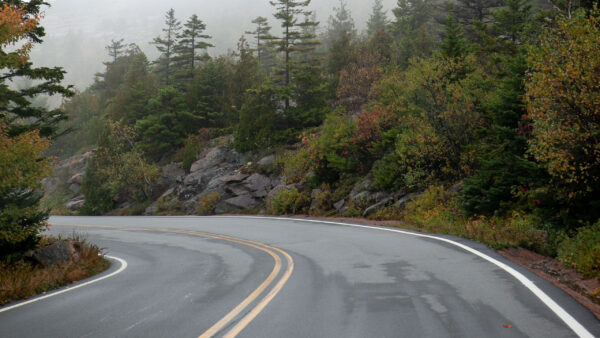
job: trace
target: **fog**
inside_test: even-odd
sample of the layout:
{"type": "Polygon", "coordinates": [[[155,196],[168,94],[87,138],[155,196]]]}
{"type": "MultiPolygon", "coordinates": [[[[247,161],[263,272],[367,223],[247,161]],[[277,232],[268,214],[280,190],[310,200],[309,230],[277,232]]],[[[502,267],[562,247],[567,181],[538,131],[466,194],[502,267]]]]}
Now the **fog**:
{"type": "MultiPolygon", "coordinates": [[[[164,23],[164,15],[170,8],[174,8],[177,18],[184,23],[191,14],[197,14],[207,25],[206,33],[213,37],[212,42],[215,47],[208,50],[211,55],[218,55],[234,49],[239,38],[245,31],[253,29],[252,20],[259,16],[268,17],[275,33],[279,24],[273,16],[274,9],[267,0],[199,0],[195,1],[183,0],[162,1],[152,0],[120,0],[100,1],[78,0],[50,0],[51,7],[45,9],[45,16],[42,23],[46,30],[46,36],[42,45],[36,46],[32,53],[32,58],[36,66],[61,66],[67,71],[65,84],[74,84],[80,91],[92,83],[94,74],[104,69],[103,62],[108,60],[104,47],[112,40],[125,39],[126,43],[137,43],[152,61],[158,56],[154,46],[149,43],[153,38],[161,34],[164,23]]],[[[373,0],[345,0],[359,31],[363,30],[371,12],[373,0]]],[[[321,31],[327,27],[327,20],[334,7],[339,7],[339,0],[312,0],[310,7],[317,15],[321,31]]],[[[383,0],[384,7],[391,18],[391,9],[396,5],[396,0],[383,0]]]]}

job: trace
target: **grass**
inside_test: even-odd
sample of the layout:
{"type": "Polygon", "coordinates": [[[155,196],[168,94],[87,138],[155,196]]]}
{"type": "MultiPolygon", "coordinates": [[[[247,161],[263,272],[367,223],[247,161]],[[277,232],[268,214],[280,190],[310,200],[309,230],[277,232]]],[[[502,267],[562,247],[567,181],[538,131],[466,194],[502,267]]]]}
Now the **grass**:
{"type": "MultiPolygon", "coordinates": [[[[16,300],[25,299],[89,277],[108,269],[110,264],[101,254],[101,249],[74,235],[72,239],[75,243],[79,243],[79,251],[80,259],[76,261],[75,260],[52,267],[43,267],[24,259],[10,264],[6,263],[0,263],[0,306],[16,300]]],[[[49,244],[61,238],[44,238],[43,242],[49,244]]]]}

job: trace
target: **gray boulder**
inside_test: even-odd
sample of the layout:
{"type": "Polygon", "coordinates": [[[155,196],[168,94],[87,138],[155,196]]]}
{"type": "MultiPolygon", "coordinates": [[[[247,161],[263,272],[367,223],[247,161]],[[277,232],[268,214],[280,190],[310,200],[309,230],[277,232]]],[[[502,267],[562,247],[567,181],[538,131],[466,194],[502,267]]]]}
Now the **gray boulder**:
{"type": "Polygon", "coordinates": [[[65,207],[70,210],[72,211],[76,211],[80,209],[83,205],[85,202],[85,197],[81,195],[79,195],[65,203],[65,207]]]}
{"type": "Polygon", "coordinates": [[[268,167],[273,165],[275,161],[275,156],[273,155],[269,155],[265,157],[264,157],[257,162],[258,165],[264,167],[268,167]]]}
{"type": "Polygon", "coordinates": [[[77,195],[80,194],[81,190],[81,188],[80,184],[76,183],[72,183],[71,185],[70,183],[69,189],[72,193],[77,195]]]}
{"type": "Polygon", "coordinates": [[[74,259],[79,260],[79,255],[76,249],[80,247],[80,244],[69,240],[60,240],[32,252],[27,255],[36,262],[47,267],[66,263],[74,259]]]}
{"type": "Polygon", "coordinates": [[[372,205],[365,209],[362,216],[366,217],[380,210],[393,202],[395,200],[391,197],[388,197],[373,205],[372,205]]]}
{"type": "Polygon", "coordinates": [[[228,213],[234,211],[246,209],[254,208],[260,205],[260,202],[249,195],[243,195],[239,196],[224,200],[217,204],[215,211],[218,214],[228,213]]]}
{"type": "Polygon", "coordinates": [[[345,199],[343,199],[337,202],[333,205],[337,212],[341,214],[344,212],[345,199]]]}

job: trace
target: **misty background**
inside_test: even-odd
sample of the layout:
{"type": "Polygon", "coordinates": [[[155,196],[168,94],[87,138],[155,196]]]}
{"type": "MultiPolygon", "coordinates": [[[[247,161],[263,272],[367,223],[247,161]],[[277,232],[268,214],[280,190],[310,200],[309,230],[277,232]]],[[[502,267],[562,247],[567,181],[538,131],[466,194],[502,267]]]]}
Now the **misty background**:
{"type": "MultiPolygon", "coordinates": [[[[185,0],[173,0],[169,2],[154,0],[119,0],[100,2],[76,0],[50,0],[51,7],[47,7],[42,24],[46,30],[46,36],[43,44],[37,45],[31,54],[35,66],[61,66],[67,71],[64,84],[72,84],[79,90],[83,90],[93,82],[94,74],[103,71],[105,67],[102,63],[109,59],[104,47],[112,40],[125,39],[125,43],[137,43],[151,61],[160,55],[150,41],[163,33],[165,12],[173,8],[179,21],[184,22],[193,14],[197,14],[207,26],[206,33],[212,36],[211,42],[215,47],[208,50],[209,54],[215,56],[235,49],[240,36],[246,31],[253,30],[254,26],[251,22],[255,17],[262,16],[268,18],[275,34],[279,32],[279,22],[273,18],[274,7],[270,5],[268,0],[224,0],[220,1],[208,0],[193,1],[185,0]]],[[[373,4],[373,0],[346,0],[347,7],[350,11],[359,32],[363,30],[371,13],[373,4]]],[[[310,5],[320,23],[318,31],[325,31],[329,17],[340,4],[340,0],[313,0],[310,5]]],[[[383,3],[389,19],[393,16],[390,10],[396,6],[396,0],[384,0],[383,3]]]]}

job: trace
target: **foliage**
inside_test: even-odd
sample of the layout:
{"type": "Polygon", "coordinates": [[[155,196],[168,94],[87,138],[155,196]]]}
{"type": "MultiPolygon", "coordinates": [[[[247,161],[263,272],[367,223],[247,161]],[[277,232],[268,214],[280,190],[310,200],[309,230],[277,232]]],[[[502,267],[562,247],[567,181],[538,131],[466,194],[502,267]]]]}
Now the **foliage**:
{"type": "Polygon", "coordinates": [[[466,217],[462,211],[459,202],[451,192],[440,186],[432,186],[416,199],[408,203],[403,211],[405,220],[415,224],[419,230],[430,232],[454,235],[477,240],[494,248],[521,247],[532,249],[539,252],[545,250],[546,242],[544,233],[536,229],[536,224],[540,221],[533,216],[516,212],[508,217],[466,217]]]}
{"type": "Polygon", "coordinates": [[[264,149],[281,143],[282,138],[285,139],[285,131],[281,131],[282,120],[281,116],[277,112],[277,102],[281,96],[281,92],[268,83],[264,83],[261,87],[248,91],[247,100],[241,107],[240,116],[240,120],[235,135],[234,145],[236,149],[241,152],[252,150],[264,149]]]}
{"type": "Polygon", "coordinates": [[[37,129],[42,137],[52,136],[56,131],[58,123],[66,118],[64,112],[60,109],[50,109],[32,104],[33,100],[41,95],[57,95],[68,97],[72,95],[71,87],[65,87],[60,84],[64,77],[64,71],[58,67],[34,67],[29,58],[29,53],[35,45],[41,43],[45,33],[43,27],[39,26],[42,8],[40,7],[47,4],[40,0],[26,1],[15,0],[0,2],[0,69],[2,69],[2,76],[0,82],[0,118],[9,126],[8,133],[12,136],[37,129]],[[12,83],[21,83],[23,87],[8,85],[12,83]],[[26,119],[28,123],[21,123],[26,119]]]}
{"type": "Polygon", "coordinates": [[[208,129],[201,129],[198,135],[189,134],[184,142],[182,160],[182,166],[186,173],[189,173],[191,166],[197,159],[198,155],[208,141],[208,137],[210,136],[208,129]]]}
{"type": "Polygon", "coordinates": [[[544,34],[540,44],[530,50],[528,61],[532,68],[527,85],[527,113],[532,122],[532,128],[529,151],[539,162],[545,166],[555,182],[565,189],[565,199],[574,199],[583,195],[597,196],[600,191],[600,95],[599,81],[600,51],[597,47],[600,43],[600,12],[596,10],[589,15],[582,11],[576,12],[572,19],[563,18],[559,20],[558,26],[544,34]]]}
{"type": "Polygon", "coordinates": [[[157,66],[155,70],[161,84],[166,86],[173,85],[173,79],[176,71],[175,62],[176,48],[178,40],[178,36],[181,29],[181,25],[180,21],[176,19],[174,10],[172,7],[165,15],[165,28],[161,29],[166,35],[154,38],[153,43],[161,54],[159,58],[153,63],[157,66]]]}
{"type": "Polygon", "coordinates": [[[188,111],[183,93],[173,87],[162,87],[156,96],[150,99],[148,103],[148,110],[150,114],[143,119],[137,121],[135,128],[139,135],[139,145],[140,149],[153,158],[158,160],[167,153],[181,147],[187,135],[192,133],[199,129],[201,118],[198,116],[188,111]]]}
{"type": "MultiPolygon", "coordinates": [[[[36,266],[29,262],[22,260],[10,263],[6,263],[0,262],[0,305],[4,305],[12,301],[29,298],[35,295],[81,280],[99,273],[109,268],[110,264],[101,254],[101,249],[94,245],[90,244],[76,236],[72,239],[78,244],[80,260],[52,267],[46,267],[36,266]]],[[[58,239],[54,238],[45,238],[43,241],[49,244],[58,239]]]]}
{"type": "Polygon", "coordinates": [[[82,191],[86,197],[85,203],[80,211],[83,214],[90,214],[95,215],[105,213],[113,209],[116,200],[124,196],[138,202],[143,202],[152,197],[152,190],[155,183],[160,176],[159,168],[146,162],[141,151],[137,149],[134,142],[135,132],[131,127],[123,126],[114,122],[109,122],[94,157],[89,162],[82,184],[82,191]]]}
{"type": "Polygon", "coordinates": [[[284,188],[279,191],[279,193],[267,202],[268,212],[276,215],[297,214],[305,213],[310,205],[310,197],[307,193],[300,192],[295,188],[288,189],[284,188]]]}
{"type": "Polygon", "coordinates": [[[206,41],[212,37],[203,33],[206,29],[206,25],[200,20],[196,14],[193,14],[183,26],[181,33],[177,35],[177,44],[173,47],[176,55],[174,57],[174,65],[177,69],[178,84],[184,84],[190,81],[193,77],[194,71],[201,63],[207,59],[206,49],[214,46],[206,41]],[[198,53],[198,51],[204,51],[204,53],[198,53]]]}
{"type": "Polygon", "coordinates": [[[198,204],[197,213],[200,215],[213,215],[215,212],[215,208],[221,197],[219,193],[214,191],[206,195],[200,197],[198,204]]]}
{"type": "Polygon", "coordinates": [[[388,19],[386,13],[383,8],[382,0],[374,0],[373,6],[372,8],[372,12],[367,23],[367,36],[371,37],[378,32],[382,31],[386,29],[388,25],[388,19]]]}
{"type": "Polygon", "coordinates": [[[0,119],[0,260],[22,253],[36,246],[40,238],[40,232],[44,229],[47,216],[45,212],[39,210],[39,203],[42,196],[39,192],[41,179],[50,173],[50,164],[48,159],[43,159],[42,155],[49,145],[49,141],[41,137],[38,131],[29,131],[13,137],[9,137],[9,127],[0,119]]]}
{"type": "Polygon", "coordinates": [[[593,225],[579,228],[576,235],[572,238],[568,238],[558,247],[558,259],[567,266],[572,267],[583,274],[587,278],[600,277],[600,220],[593,225]]]}

